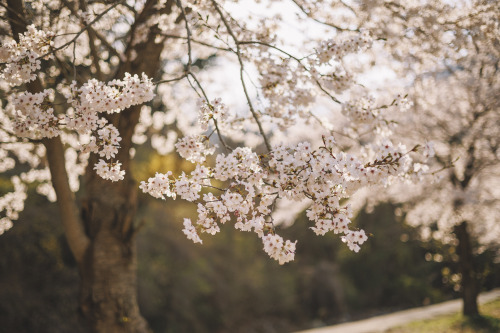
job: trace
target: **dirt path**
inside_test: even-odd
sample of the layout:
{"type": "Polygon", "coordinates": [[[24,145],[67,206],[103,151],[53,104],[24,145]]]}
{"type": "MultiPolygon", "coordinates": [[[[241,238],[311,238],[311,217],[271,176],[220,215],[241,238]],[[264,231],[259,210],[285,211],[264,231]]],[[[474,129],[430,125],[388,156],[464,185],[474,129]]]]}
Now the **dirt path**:
{"type": "MultiPolygon", "coordinates": [[[[383,332],[387,329],[405,324],[414,321],[432,318],[433,317],[459,312],[462,306],[462,301],[459,299],[437,304],[402,311],[380,316],[370,318],[358,321],[345,323],[326,327],[297,332],[298,333],[362,333],[383,332]]],[[[500,288],[480,294],[478,301],[480,304],[486,303],[500,297],[500,288]]]]}

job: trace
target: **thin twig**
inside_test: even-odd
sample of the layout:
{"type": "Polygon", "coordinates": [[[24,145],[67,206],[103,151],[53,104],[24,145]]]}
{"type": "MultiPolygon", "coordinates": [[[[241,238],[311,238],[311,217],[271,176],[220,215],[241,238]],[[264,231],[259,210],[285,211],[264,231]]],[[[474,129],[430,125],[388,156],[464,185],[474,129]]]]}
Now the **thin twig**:
{"type": "Polygon", "coordinates": [[[73,45],[73,80],[76,81],[77,72],[76,69],[76,41],[73,45]]]}
{"type": "MultiPolygon", "coordinates": [[[[310,12],[308,11],[300,4],[295,0],[291,0],[307,17],[318,23],[331,27],[340,31],[342,31],[360,32],[359,28],[354,29],[344,28],[340,27],[328,22],[322,21],[312,16],[310,12]]],[[[342,2],[344,6],[345,6],[350,9],[354,12],[353,9],[342,2]]]]}
{"type": "Polygon", "coordinates": [[[186,73],[178,77],[171,79],[159,80],[161,81],[154,82],[155,85],[159,85],[159,84],[172,82],[179,81],[187,77],[188,75],[188,73],[186,73]]]}
{"type": "MultiPolygon", "coordinates": [[[[190,39],[192,43],[198,44],[203,46],[211,48],[222,51],[230,52],[234,52],[232,49],[228,48],[221,47],[213,45],[210,44],[205,42],[194,39],[191,37],[190,39]]],[[[169,38],[178,39],[183,39],[187,40],[189,38],[185,37],[176,35],[160,33],[159,35],[169,38]]]]}

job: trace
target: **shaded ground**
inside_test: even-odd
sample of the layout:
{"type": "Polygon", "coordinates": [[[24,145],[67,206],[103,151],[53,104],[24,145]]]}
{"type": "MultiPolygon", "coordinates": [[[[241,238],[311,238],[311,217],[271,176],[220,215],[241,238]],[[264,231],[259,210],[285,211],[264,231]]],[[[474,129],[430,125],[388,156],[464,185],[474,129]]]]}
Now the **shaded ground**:
{"type": "MultiPolygon", "coordinates": [[[[463,302],[459,299],[438,304],[401,311],[386,315],[379,316],[353,322],[346,323],[325,327],[298,332],[296,333],[359,333],[382,332],[391,328],[409,323],[415,321],[432,318],[443,315],[459,312],[463,302]]],[[[496,299],[500,297],[500,289],[496,289],[489,292],[483,293],[479,296],[478,304],[483,304],[496,299]]]]}

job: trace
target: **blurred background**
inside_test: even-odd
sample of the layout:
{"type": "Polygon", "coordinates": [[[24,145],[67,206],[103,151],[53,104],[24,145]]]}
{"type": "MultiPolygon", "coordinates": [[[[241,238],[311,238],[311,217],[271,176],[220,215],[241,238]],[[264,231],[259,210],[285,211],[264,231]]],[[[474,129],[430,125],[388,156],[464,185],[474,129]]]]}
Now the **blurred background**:
{"type": "MultiPolygon", "coordinates": [[[[453,245],[444,245],[437,241],[421,242],[417,230],[406,225],[400,207],[388,203],[364,209],[357,215],[355,224],[372,234],[359,253],[352,253],[334,234],[318,238],[307,226],[308,222],[304,215],[298,217],[296,223],[280,232],[287,239],[298,239],[296,261],[281,266],[265,254],[260,240],[250,233],[235,232],[229,225],[214,237],[204,237],[204,245],[194,244],[182,234],[182,218],[192,214],[193,207],[188,203],[170,200],[166,203],[141,194],[137,220],[144,225],[138,236],[138,284],[141,310],[154,332],[285,332],[337,323],[443,301],[460,296],[456,249],[453,245]]],[[[55,205],[32,190],[24,211],[15,226],[0,238],[0,332],[84,332],[83,326],[78,317],[78,269],[69,252],[55,205]]],[[[135,179],[145,179],[159,170],[189,170],[191,165],[181,161],[175,154],[160,156],[150,151],[136,157],[135,179]]],[[[475,255],[483,291],[500,286],[500,264],[495,262],[496,250],[491,248],[475,255]]],[[[7,191],[8,182],[1,181],[1,191],[7,191]]]]}

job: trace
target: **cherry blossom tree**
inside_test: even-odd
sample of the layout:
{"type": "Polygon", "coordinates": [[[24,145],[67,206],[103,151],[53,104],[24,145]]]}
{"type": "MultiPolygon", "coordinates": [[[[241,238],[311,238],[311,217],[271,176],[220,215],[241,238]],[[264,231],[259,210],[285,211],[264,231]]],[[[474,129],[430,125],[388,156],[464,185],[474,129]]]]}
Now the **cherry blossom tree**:
{"type": "Polygon", "coordinates": [[[361,13],[366,13],[366,26],[374,35],[385,39],[385,48],[400,65],[396,67],[401,77],[407,76],[411,87],[408,91],[414,102],[413,110],[406,119],[401,121],[399,129],[413,140],[435,140],[431,148],[437,153],[430,167],[436,178],[433,182],[422,182],[419,187],[393,189],[392,198],[406,203],[408,223],[421,228],[423,239],[433,238],[456,245],[464,315],[478,315],[477,299],[481,277],[474,261],[474,255],[488,248],[498,248],[500,236],[500,226],[498,222],[500,193],[498,189],[500,167],[499,162],[500,102],[499,93],[500,89],[499,76],[500,46],[499,33],[500,12],[497,1],[449,1],[404,2],[394,1],[367,1],[359,7],[361,13]],[[437,230],[430,229],[437,224],[437,230]]]}
{"type": "Polygon", "coordinates": [[[262,240],[264,252],[282,264],[294,259],[296,241],[283,239],[278,233],[279,207],[306,208],[312,231],[319,235],[333,231],[354,252],[368,239],[366,233],[351,224],[352,208],[342,200],[371,185],[392,183],[398,179],[419,180],[425,168],[419,162],[426,160],[416,142],[405,147],[394,134],[395,123],[390,119],[409,109],[404,93],[377,99],[369,94],[370,87],[357,82],[357,76],[371,66],[364,59],[374,41],[369,30],[362,29],[360,18],[348,2],[237,3],[211,0],[188,3],[181,0],[108,1],[6,0],[0,8],[2,34],[0,48],[2,99],[0,118],[0,170],[11,175],[13,191],[0,198],[0,234],[8,230],[22,211],[28,184],[37,183],[37,191],[57,202],[69,247],[78,265],[81,277],[80,310],[93,332],[145,332],[149,330],[137,306],[134,239],[140,227],[134,221],[139,189],[158,199],[178,198],[192,202],[197,219],[185,218],[183,232],[189,239],[201,244],[205,234],[216,234],[225,223],[241,231],[253,232],[262,240]],[[163,155],[174,151],[193,164],[193,171],[176,175],[165,169],[137,185],[130,171],[135,152],[147,143],[163,155]]]}

